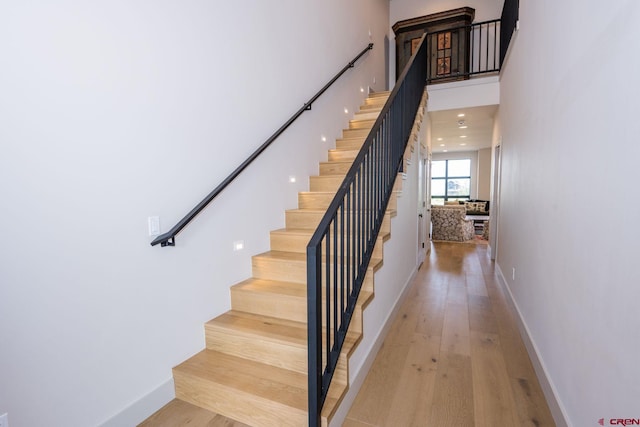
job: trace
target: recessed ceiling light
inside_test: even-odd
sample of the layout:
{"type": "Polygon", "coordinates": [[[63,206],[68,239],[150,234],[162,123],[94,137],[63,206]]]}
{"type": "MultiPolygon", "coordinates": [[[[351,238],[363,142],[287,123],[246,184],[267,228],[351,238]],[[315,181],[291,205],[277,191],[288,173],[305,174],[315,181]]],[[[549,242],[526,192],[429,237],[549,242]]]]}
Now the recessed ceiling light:
{"type": "Polygon", "coordinates": [[[458,127],[460,128],[458,129],[465,129],[469,127],[466,125],[462,125],[458,127]]]}
{"type": "Polygon", "coordinates": [[[444,144],[440,144],[441,147],[444,147],[446,145],[444,144]]]}
{"type": "Polygon", "coordinates": [[[465,146],[468,144],[464,143],[461,143],[460,146],[465,146]]]}
{"type": "Polygon", "coordinates": [[[444,151],[443,149],[443,152],[447,152],[449,151],[445,149],[444,151]]]}
{"type": "Polygon", "coordinates": [[[466,115],[463,113],[461,113],[456,116],[458,117],[463,117],[466,115]]]}
{"type": "Polygon", "coordinates": [[[442,138],[437,138],[438,141],[442,141],[444,139],[442,138]]]}
{"type": "Polygon", "coordinates": [[[460,138],[465,138],[468,136],[464,135],[461,135],[460,138]]]}

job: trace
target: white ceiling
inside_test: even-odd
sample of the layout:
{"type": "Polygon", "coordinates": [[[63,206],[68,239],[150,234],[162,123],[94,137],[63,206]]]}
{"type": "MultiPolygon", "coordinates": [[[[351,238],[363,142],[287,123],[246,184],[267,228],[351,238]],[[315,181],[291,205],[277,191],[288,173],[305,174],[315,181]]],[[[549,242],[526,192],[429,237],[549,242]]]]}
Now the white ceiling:
{"type": "Polygon", "coordinates": [[[476,151],[479,149],[491,147],[492,139],[494,117],[497,110],[497,105],[487,106],[428,112],[431,119],[432,153],[464,151],[476,151]],[[458,117],[459,114],[464,114],[464,117],[458,117]],[[468,128],[460,128],[461,124],[468,128]]]}

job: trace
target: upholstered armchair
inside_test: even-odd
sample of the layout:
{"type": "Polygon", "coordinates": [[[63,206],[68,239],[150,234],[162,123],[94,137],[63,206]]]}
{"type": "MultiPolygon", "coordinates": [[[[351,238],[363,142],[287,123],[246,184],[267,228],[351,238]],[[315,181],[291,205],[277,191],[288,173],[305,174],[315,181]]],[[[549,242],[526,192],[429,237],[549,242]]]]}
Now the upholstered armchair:
{"type": "Polygon", "coordinates": [[[465,220],[466,212],[465,206],[447,205],[446,206],[432,205],[431,213],[432,229],[432,240],[462,241],[466,241],[474,238],[474,229],[473,220],[465,220]]]}

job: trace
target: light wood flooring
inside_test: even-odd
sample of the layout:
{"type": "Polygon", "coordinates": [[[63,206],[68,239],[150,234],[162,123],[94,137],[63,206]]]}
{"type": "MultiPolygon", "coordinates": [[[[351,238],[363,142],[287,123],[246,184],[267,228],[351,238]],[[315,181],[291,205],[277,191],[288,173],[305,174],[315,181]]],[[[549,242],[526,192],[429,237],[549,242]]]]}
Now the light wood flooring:
{"type": "MultiPolygon", "coordinates": [[[[424,426],[447,427],[477,426],[498,427],[523,426],[541,427],[555,426],[518,330],[514,315],[495,276],[493,265],[487,256],[487,245],[439,242],[433,244],[431,253],[420,270],[344,423],[344,427],[385,426],[424,426]]],[[[143,427],[207,426],[245,427],[245,425],[181,401],[174,400],[142,423],[143,427]]]]}

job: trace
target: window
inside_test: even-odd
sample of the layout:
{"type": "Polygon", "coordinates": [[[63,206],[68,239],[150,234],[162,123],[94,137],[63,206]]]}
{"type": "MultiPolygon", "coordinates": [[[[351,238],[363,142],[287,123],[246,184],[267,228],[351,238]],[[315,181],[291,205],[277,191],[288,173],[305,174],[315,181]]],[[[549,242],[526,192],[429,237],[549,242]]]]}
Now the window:
{"type": "Polygon", "coordinates": [[[446,201],[461,200],[467,200],[470,198],[471,178],[471,159],[461,159],[459,160],[447,160],[433,161],[431,170],[432,174],[431,190],[432,198],[432,204],[441,205],[446,201]]]}

